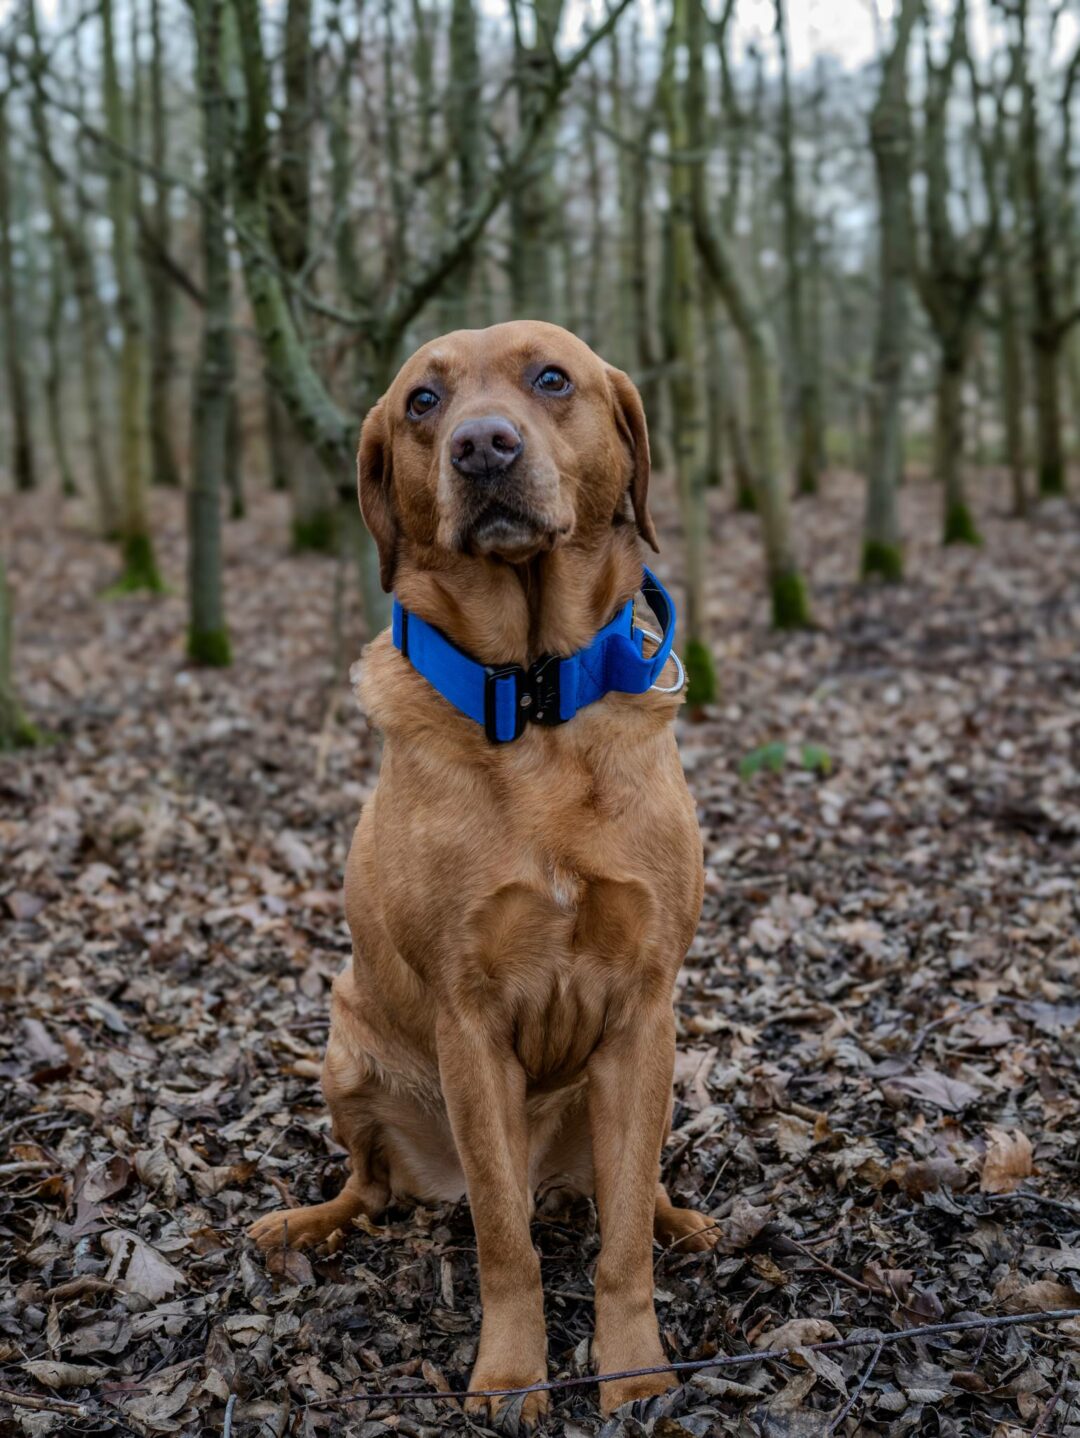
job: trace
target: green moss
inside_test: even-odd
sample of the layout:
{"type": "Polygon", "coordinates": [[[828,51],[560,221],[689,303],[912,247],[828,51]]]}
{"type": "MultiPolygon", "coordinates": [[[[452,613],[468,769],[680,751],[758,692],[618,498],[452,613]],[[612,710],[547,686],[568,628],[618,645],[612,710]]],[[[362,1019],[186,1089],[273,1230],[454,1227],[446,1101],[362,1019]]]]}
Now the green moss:
{"type": "Polygon", "coordinates": [[[983,543],[967,504],[956,502],[948,506],[945,518],[943,540],[944,545],[959,544],[967,544],[977,546],[983,543]]]}
{"type": "Polygon", "coordinates": [[[48,742],[47,736],[33,725],[19,709],[12,715],[8,716],[9,722],[0,725],[0,753],[35,747],[48,742]]]}
{"type": "Polygon", "coordinates": [[[158,571],[150,538],[146,533],[139,533],[126,536],[122,542],[122,556],[123,568],[119,579],[106,592],[106,598],[138,592],[164,593],[166,588],[158,571]]]}
{"type": "Polygon", "coordinates": [[[688,679],[686,702],[691,705],[701,705],[713,702],[716,698],[717,688],[716,674],[712,657],[707,647],[700,640],[690,639],[687,643],[683,657],[688,679]]]}
{"type": "Polygon", "coordinates": [[[1038,482],[1040,495],[1046,497],[1063,496],[1066,491],[1064,467],[1061,462],[1040,465],[1039,470],[1038,482]]]}
{"type": "Polygon", "coordinates": [[[863,546],[861,573],[864,579],[875,575],[890,583],[900,582],[903,577],[903,555],[900,545],[890,545],[876,540],[866,539],[863,546]]]}
{"type": "Polygon", "coordinates": [[[797,572],[790,572],[775,577],[771,584],[773,623],[777,629],[796,629],[811,627],[812,621],[805,583],[797,572]]]}
{"type": "Polygon", "coordinates": [[[294,552],[335,553],[337,548],[336,519],[332,510],[318,510],[305,518],[294,518],[292,524],[292,544],[294,552]]]}
{"type": "Polygon", "coordinates": [[[231,646],[227,630],[223,629],[203,631],[188,630],[187,651],[189,657],[197,663],[215,667],[228,667],[232,662],[231,646]]]}

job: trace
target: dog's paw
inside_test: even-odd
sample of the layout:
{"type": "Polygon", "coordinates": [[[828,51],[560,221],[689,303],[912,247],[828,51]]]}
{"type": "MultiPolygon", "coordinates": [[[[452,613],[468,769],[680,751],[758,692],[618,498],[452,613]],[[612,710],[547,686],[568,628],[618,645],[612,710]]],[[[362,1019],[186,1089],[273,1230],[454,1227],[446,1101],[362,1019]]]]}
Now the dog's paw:
{"type": "Polygon", "coordinates": [[[316,1206],[312,1208],[283,1209],[266,1214],[252,1224],[247,1231],[250,1238],[264,1251],[285,1247],[296,1249],[309,1247],[322,1241],[339,1224],[335,1222],[331,1228],[327,1228],[327,1222],[316,1206]]]}
{"type": "Polygon", "coordinates": [[[488,1421],[501,1428],[513,1429],[517,1425],[529,1430],[549,1411],[550,1393],[546,1391],[517,1395],[483,1397],[476,1391],[521,1388],[545,1381],[547,1372],[542,1370],[528,1375],[519,1373],[501,1374],[489,1371],[473,1371],[464,1407],[468,1414],[488,1421]]]}
{"type": "Polygon", "coordinates": [[[628,1404],[650,1399],[666,1394],[679,1386],[679,1381],[676,1375],[669,1373],[659,1373],[613,1381],[600,1384],[600,1405],[602,1414],[607,1417],[628,1404]]]}
{"type": "Polygon", "coordinates": [[[674,1249],[678,1253],[704,1252],[714,1248],[721,1236],[720,1227],[715,1221],[695,1210],[673,1206],[657,1210],[653,1228],[657,1239],[665,1247],[674,1249]]]}

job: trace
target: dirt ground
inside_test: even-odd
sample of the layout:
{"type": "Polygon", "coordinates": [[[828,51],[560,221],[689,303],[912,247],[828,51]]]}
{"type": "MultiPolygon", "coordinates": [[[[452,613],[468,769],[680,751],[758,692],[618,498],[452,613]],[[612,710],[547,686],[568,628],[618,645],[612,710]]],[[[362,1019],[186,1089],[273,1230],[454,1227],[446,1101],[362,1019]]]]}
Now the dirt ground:
{"type": "MultiPolygon", "coordinates": [[[[1080,1322],[919,1336],[926,1324],[1080,1306],[1080,511],[1059,501],[1024,525],[1006,519],[1006,487],[989,474],[976,485],[986,544],[980,551],[939,549],[937,494],[916,481],[903,494],[910,580],[896,589],[856,585],[860,487],[842,475],[796,511],[820,628],[786,638],[768,631],[754,522],[717,497],[710,605],[722,699],[707,715],[679,723],[687,776],[699,806],[708,873],[704,915],[678,991],[678,1101],[664,1168],[670,1188],[722,1226],[722,1244],[707,1256],[656,1253],[656,1301],[670,1354],[687,1360],[804,1343],[869,1327],[911,1335],[874,1353],[872,1346],[715,1369],[644,1412],[601,1424],[589,1386],[556,1393],[547,1432],[640,1435],[1080,1435],[1080,1322]]],[[[334,1251],[265,1261],[241,1235],[267,1207],[335,1192],[344,1175],[317,1086],[330,980],[349,953],[338,891],[350,833],[373,780],[377,746],[347,689],[361,627],[347,590],[336,654],[332,633],[341,576],[333,560],[288,556],[283,500],[261,497],[227,533],[227,590],[236,664],[222,673],[185,665],[181,501],[156,495],[154,510],[171,596],[104,600],[114,556],[49,499],[2,503],[18,611],[18,673],[26,706],[54,743],[0,764],[0,1076],[0,1433],[260,1434],[481,1432],[451,1401],[349,1402],[355,1389],[463,1388],[479,1331],[474,1240],[467,1206],[393,1213],[355,1228],[334,1251]]],[[[587,1373],[597,1221],[585,1202],[570,1219],[539,1221],[553,1377],[587,1373]]],[[[661,575],[677,583],[678,541],[670,505],[661,504],[661,575]]]]}

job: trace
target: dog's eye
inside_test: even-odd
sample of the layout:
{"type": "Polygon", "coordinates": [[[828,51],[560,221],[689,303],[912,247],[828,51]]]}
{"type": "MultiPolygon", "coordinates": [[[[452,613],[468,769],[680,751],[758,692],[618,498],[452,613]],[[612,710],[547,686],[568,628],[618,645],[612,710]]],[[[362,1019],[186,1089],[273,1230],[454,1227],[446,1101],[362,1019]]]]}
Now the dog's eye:
{"type": "Polygon", "coordinates": [[[554,366],[547,366],[539,374],[534,382],[535,387],[546,394],[557,395],[569,393],[572,388],[571,381],[564,371],[554,366]]]}
{"type": "Polygon", "coordinates": [[[432,390],[428,388],[419,388],[411,394],[408,401],[407,412],[410,418],[418,419],[423,417],[437,406],[439,402],[439,396],[432,390]]]}

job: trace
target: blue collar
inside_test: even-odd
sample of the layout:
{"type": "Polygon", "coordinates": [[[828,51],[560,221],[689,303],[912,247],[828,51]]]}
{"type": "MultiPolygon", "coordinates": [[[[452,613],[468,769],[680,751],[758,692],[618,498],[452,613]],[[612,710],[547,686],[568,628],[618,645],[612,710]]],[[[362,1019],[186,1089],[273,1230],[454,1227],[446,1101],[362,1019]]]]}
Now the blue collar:
{"type": "Polygon", "coordinates": [[[569,657],[543,656],[527,668],[517,665],[488,666],[467,655],[436,628],[404,608],[394,597],[391,640],[417,671],[451,704],[482,726],[492,743],[506,743],[520,738],[528,721],[553,726],[568,722],[582,708],[613,692],[640,694],[655,685],[671,652],[676,616],[673,601],[655,576],[645,567],[640,589],[662,628],[659,646],[648,658],[643,653],[643,631],[634,627],[633,599],[629,601],[586,647],[569,657]]]}

